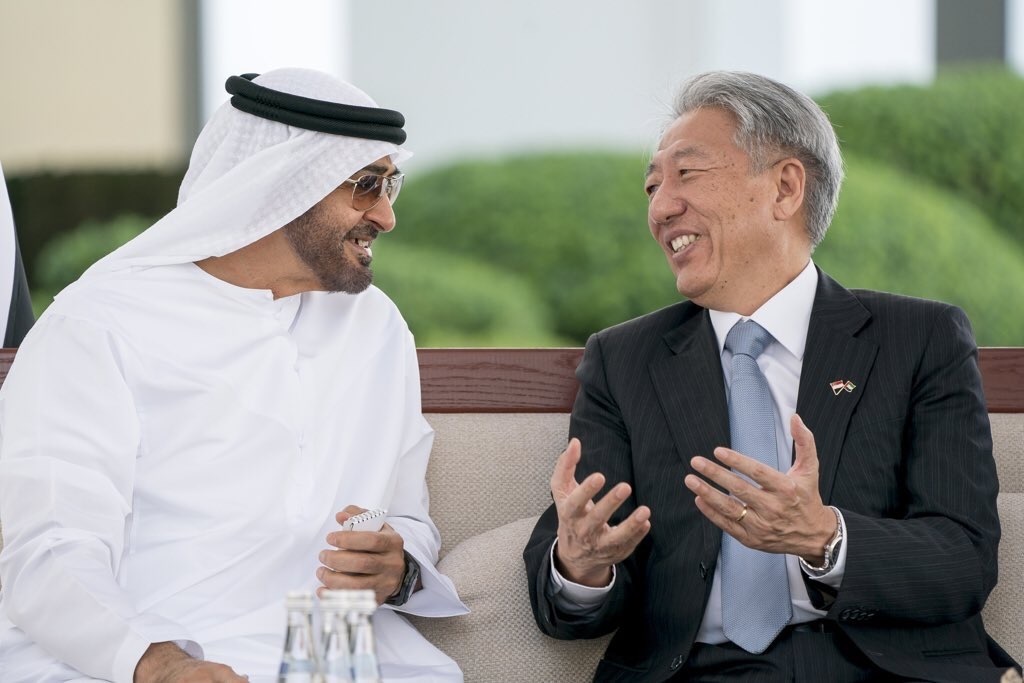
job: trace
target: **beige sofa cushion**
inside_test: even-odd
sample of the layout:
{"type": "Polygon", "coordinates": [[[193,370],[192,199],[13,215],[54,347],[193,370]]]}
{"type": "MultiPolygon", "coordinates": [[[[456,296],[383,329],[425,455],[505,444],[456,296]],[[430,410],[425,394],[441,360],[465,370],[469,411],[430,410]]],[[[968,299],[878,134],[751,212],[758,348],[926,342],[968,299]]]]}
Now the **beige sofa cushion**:
{"type": "Polygon", "coordinates": [[[1024,413],[994,413],[989,415],[992,431],[993,449],[1000,485],[1000,493],[1024,493],[1024,413]]]}
{"type": "Polygon", "coordinates": [[[1024,662],[1024,587],[1024,414],[990,414],[995,457],[1000,484],[998,504],[1002,533],[999,555],[999,580],[982,613],[987,632],[1019,662],[1024,662]]]}
{"type": "Polygon", "coordinates": [[[1024,503],[1024,493],[1000,493],[998,503],[1002,532],[999,555],[999,578],[997,586],[990,595],[982,614],[987,631],[999,644],[1019,662],[1024,662],[1024,574],[1024,503]]]}
{"type": "Polygon", "coordinates": [[[468,539],[450,551],[439,564],[439,568],[453,580],[463,601],[472,609],[469,615],[439,619],[411,618],[417,628],[432,642],[454,659],[463,669],[466,681],[477,683],[520,683],[590,681],[611,636],[593,640],[562,641],[543,635],[536,625],[531,611],[522,552],[536,521],[536,517],[527,517],[468,539]]]}
{"type": "Polygon", "coordinates": [[[568,413],[538,413],[526,414],[504,413],[425,414],[436,433],[427,475],[430,493],[430,513],[442,536],[441,556],[466,539],[518,519],[541,514],[550,504],[550,478],[557,456],[566,447],[569,422],[568,413]]]}

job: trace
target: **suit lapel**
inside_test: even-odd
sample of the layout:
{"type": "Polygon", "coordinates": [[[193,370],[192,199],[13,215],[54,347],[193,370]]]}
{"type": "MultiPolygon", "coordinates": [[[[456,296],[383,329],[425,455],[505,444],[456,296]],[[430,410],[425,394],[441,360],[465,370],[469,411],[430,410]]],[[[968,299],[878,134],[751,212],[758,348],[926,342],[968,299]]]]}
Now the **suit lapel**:
{"type": "Polygon", "coordinates": [[[711,456],[710,448],[729,443],[728,413],[721,364],[713,329],[706,311],[699,308],[696,313],[681,325],[664,336],[672,355],[652,361],[649,370],[654,388],[679,454],[687,463],[693,455],[711,456]]]}
{"type": "Polygon", "coordinates": [[[843,443],[851,416],[863,393],[878,351],[878,345],[854,336],[870,318],[870,314],[852,294],[819,270],[818,287],[810,319],[797,402],[797,411],[814,435],[819,462],[819,488],[823,501],[829,501],[843,443]],[[837,382],[848,383],[841,387],[837,382]]]}
{"type": "MultiPolygon", "coordinates": [[[[693,305],[693,314],[663,338],[672,354],[652,361],[649,366],[650,377],[678,454],[683,460],[687,470],[692,471],[688,461],[697,454],[712,458],[712,448],[729,443],[728,411],[720,357],[714,332],[706,310],[693,305]]],[[[704,555],[705,566],[711,566],[718,552],[721,536],[719,529],[702,516],[704,555]]]]}

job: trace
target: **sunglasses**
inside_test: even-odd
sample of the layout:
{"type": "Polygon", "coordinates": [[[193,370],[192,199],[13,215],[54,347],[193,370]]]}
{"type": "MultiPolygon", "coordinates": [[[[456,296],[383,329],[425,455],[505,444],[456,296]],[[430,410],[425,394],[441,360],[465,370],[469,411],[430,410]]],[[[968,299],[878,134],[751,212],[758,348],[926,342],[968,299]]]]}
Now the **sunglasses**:
{"type": "Polygon", "coordinates": [[[393,204],[397,197],[403,184],[404,174],[399,173],[391,176],[386,176],[370,173],[366,173],[358,178],[344,180],[342,184],[351,183],[353,187],[352,192],[352,205],[355,210],[365,212],[376,206],[386,194],[389,203],[393,204]]]}

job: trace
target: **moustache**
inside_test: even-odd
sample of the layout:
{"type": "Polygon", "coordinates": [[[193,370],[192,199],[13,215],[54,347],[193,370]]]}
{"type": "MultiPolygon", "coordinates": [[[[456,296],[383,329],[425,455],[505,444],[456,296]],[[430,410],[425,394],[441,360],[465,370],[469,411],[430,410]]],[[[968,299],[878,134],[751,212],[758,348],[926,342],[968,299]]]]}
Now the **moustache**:
{"type": "Polygon", "coordinates": [[[345,239],[352,239],[375,240],[381,231],[369,223],[360,223],[355,226],[345,234],[345,239]]]}

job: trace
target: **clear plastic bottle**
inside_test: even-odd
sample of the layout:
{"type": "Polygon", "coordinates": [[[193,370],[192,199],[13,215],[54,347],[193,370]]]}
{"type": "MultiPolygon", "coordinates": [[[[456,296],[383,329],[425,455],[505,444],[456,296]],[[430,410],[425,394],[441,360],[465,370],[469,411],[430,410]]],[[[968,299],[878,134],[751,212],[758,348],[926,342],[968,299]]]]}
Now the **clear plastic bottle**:
{"type": "Polygon", "coordinates": [[[312,620],[314,603],[312,593],[293,590],[286,595],[287,627],[284,648],[278,675],[278,683],[320,683],[315,645],[314,645],[312,620]]]}
{"type": "Polygon", "coordinates": [[[353,590],[326,590],[321,593],[320,604],[320,612],[322,623],[322,634],[320,654],[321,668],[324,683],[353,683],[351,642],[348,625],[348,616],[353,604],[353,590]]]}
{"type": "Polygon", "coordinates": [[[370,618],[376,609],[377,605],[374,592],[369,590],[353,591],[352,599],[353,603],[349,616],[353,643],[352,653],[353,676],[354,683],[381,683],[381,677],[372,622],[370,618]]]}

